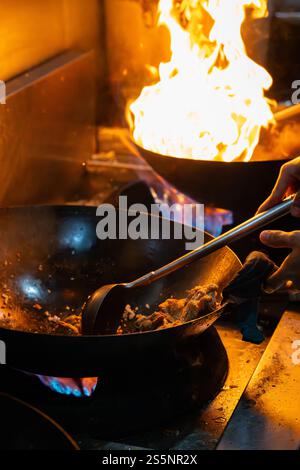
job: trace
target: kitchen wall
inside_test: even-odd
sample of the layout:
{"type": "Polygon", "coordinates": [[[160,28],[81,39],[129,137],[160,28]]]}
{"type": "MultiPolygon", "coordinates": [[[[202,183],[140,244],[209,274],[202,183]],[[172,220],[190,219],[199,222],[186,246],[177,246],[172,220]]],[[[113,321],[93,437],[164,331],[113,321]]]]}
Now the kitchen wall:
{"type": "Polygon", "coordinates": [[[106,108],[103,104],[103,98],[106,85],[106,75],[103,15],[103,0],[0,0],[0,80],[6,81],[8,94],[6,104],[0,104],[0,205],[62,201],[66,197],[72,197],[77,188],[84,186],[81,180],[84,175],[82,163],[88,159],[96,149],[96,121],[101,122],[106,116],[106,108]],[[72,54],[73,49],[89,51],[93,49],[94,53],[72,54]],[[95,82],[97,86],[97,94],[95,94],[95,82]]]}
{"type": "Polygon", "coordinates": [[[103,110],[100,104],[102,91],[105,87],[105,69],[103,11],[103,0],[0,0],[0,80],[6,81],[64,51],[74,48],[95,50],[99,105],[98,110],[99,120],[103,117],[103,110]]]}

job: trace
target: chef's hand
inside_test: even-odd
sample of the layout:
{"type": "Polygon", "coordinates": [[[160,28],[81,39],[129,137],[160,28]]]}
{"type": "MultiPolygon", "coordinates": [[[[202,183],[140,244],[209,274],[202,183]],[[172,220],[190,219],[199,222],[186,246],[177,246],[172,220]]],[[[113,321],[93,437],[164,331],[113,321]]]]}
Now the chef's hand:
{"type": "Polygon", "coordinates": [[[258,208],[258,213],[263,212],[268,209],[278,204],[283,200],[284,196],[288,196],[294,193],[297,193],[291,212],[294,217],[300,217],[300,157],[299,157],[283,165],[281,168],[279,176],[273,190],[271,194],[262,205],[258,208]]]}
{"type": "Polygon", "coordinates": [[[264,290],[269,293],[271,293],[283,288],[287,287],[294,290],[300,290],[300,231],[286,232],[273,230],[275,231],[265,231],[261,233],[260,238],[265,245],[275,248],[288,248],[292,250],[277,271],[270,276],[265,283],[264,290]]]}

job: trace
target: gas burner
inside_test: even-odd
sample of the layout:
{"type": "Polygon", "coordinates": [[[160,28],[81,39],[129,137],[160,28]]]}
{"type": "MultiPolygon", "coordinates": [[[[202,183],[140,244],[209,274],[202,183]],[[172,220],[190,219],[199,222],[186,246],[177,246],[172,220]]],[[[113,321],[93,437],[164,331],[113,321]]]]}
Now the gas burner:
{"type": "Polygon", "coordinates": [[[0,451],[31,450],[55,451],[60,450],[79,450],[78,446],[68,434],[54,421],[39,410],[9,395],[0,393],[0,409],[1,417],[0,440],[0,451]]]}
{"type": "Polygon", "coordinates": [[[47,387],[54,392],[63,395],[71,396],[79,398],[86,397],[90,397],[95,390],[98,382],[98,378],[82,378],[78,379],[53,377],[38,375],[39,380],[47,387]]]}
{"type": "Polygon", "coordinates": [[[142,429],[164,424],[166,425],[175,418],[200,407],[216,396],[223,386],[228,372],[228,359],[226,351],[215,328],[212,328],[200,336],[186,341],[177,349],[162,357],[159,369],[148,362],[144,364],[142,371],[120,365],[120,370],[114,374],[91,380],[58,379],[32,376],[6,368],[1,372],[5,385],[2,390],[9,392],[18,390],[18,396],[29,401],[45,410],[52,416],[61,421],[63,416],[64,424],[73,431],[85,426],[101,434],[103,438],[119,438],[142,429]],[[82,386],[95,388],[93,393],[85,393],[82,386]],[[80,397],[74,390],[82,392],[80,397]]]}

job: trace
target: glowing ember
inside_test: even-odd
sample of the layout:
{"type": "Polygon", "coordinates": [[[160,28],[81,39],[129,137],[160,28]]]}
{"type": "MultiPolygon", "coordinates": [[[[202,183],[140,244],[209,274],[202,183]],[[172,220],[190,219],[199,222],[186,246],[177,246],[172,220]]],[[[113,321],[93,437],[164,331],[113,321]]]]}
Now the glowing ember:
{"type": "Polygon", "coordinates": [[[247,56],[241,33],[241,27],[246,15],[246,7],[251,8],[255,17],[263,17],[267,12],[267,0],[159,0],[159,23],[166,26],[170,32],[172,56],[170,62],[160,64],[158,72],[159,82],[154,85],[145,87],[136,101],[130,104],[128,116],[136,143],[145,148],[164,155],[209,160],[222,160],[228,162],[238,159],[249,161],[259,140],[261,128],[268,126],[273,119],[270,103],[264,96],[265,90],[269,89],[273,80],[266,70],[257,64],[247,56]]]}

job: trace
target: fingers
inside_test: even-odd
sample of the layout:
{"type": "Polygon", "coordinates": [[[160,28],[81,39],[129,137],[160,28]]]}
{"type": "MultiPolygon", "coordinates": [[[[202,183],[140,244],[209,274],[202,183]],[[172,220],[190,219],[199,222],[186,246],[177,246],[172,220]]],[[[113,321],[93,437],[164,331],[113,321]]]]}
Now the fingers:
{"type": "MultiPolygon", "coordinates": [[[[299,188],[300,184],[300,157],[282,166],[277,180],[275,184],[274,188],[271,194],[263,203],[259,208],[257,212],[258,213],[264,212],[275,205],[280,203],[286,194],[294,192],[299,188]]],[[[292,214],[296,217],[300,217],[300,193],[296,199],[292,210],[292,214]]]]}
{"type": "Polygon", "coordinates": [[[295,281],[287,280],[287,276],[286,267],[283,265],[272,275],[265,282],[263,289],[268,294],[280,291],[280,292],[284,292],[288,293],[292,295],[300,295],[300,284],[299,279],[295,279],[295,281]]]}
{"type": "Polygon", "coordinates": [[[260,234],[260,238],[261,242],[267,246],[275,248],[291,248],[299,246],[300,240],[300,231],[288,232],[274,230],[272,231],[264,231],[260,234]]]}
{"type": "MultiPolygon", "coordinates": [[[[272,192],[271,197],[276,204],[280,203],[284,197],[289,188],[295,183],[296,174],[300,172],[294,162],[291,162],[286,164],[281,167],[279,175],[272,192]]],[[[297,164],[300,165],[300,162],[297,164]]]]}
{"type": "MultiPolygon", "coordinates": [[[[256,213],[257,214],[264,212],[274,206],[273,200],[271,196],[269,196],[258,209],[256,213]]],[[[275,204],[276,206],[276,203],[275,204]]]]}
{"type": "Polygon", "coordinates": [[[295,217],[300,217],[300,191],[298,192],[297,193],[291,210],[291,214],[295,217]]]}
{"type": "Polygon", "coordinates": [[[282,166],[277,180],[271,194],[258,209],[258,213],[264,212],[266,210],[281,202],[288,188],[289,188],[291,173],[292,170],[290,165],[287,164],[282,166]]]}
{"type": "Polygon", "coordinates": [[[266,245],[273,248],[288,248],[292,250],[279,268],[269,277],[264,286],[264,290],[269,293],[280,290],[284,287],[289,288],[299,289],[300,285],[300,231],[287,232],[279,231],[263,231],[260,236],[260,240],[266,245]]]}
{"type": "MultiPolygon", "coordinates": [[[[257,214],[265,211],[278,204],[282,201],[283,198],[279,199],[275,198],[271,195],[259,208],[257,212],[257,214]]],[[[300,190],[296,195],[293,205],[291,209],[291,213],[293,217],[300,217],[300,190]]]]}
{"type": "Polygon", "coordinates": [[[265,292],[268,293],[272,293],[286,286],[287,282],[285,269],[281,266],[274,274],[269,277],[265,283],[264,288],[265,292]]]}
{"type": "Polygon", "coordinates": [[[263,288],[266,293],[271,293],[280,291],[283,292],[287,292],[291,294],[300,294],[300,287],[299,276],[294,276],[292,272],[290,274],[284,262],[283,265],[274,273],[267,279],[265,283],[263,288]],[[288,277],[294,277],[294,280],[289,280],[288,277]]]}

